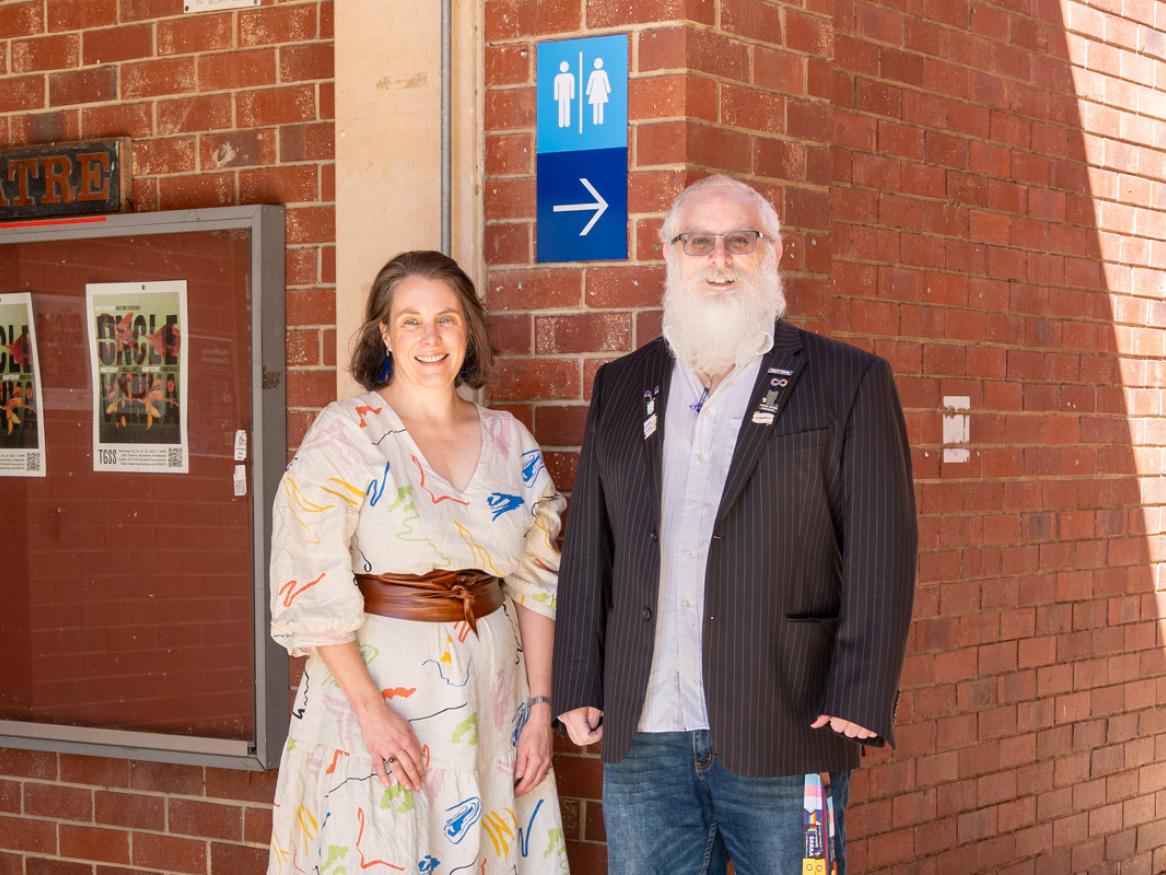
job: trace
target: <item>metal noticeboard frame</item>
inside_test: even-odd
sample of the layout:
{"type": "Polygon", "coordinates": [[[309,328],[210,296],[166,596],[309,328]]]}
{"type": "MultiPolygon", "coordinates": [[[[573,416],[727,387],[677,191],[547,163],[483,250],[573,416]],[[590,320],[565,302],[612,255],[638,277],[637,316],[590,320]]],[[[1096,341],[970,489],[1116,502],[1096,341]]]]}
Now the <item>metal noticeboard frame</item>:
{"type": "Polygon", "coordinates": [[[252,651],[254,670],[252,738],[243,740],[0,719],[0,748],[5,747],[263,771],[277,767],[289,726],[288,696],[289,678],[287,653],[269,637],[270,611],[267,596],[267,572],[270,556],[270,508],[286,463],[285,329],[284,304],[285,223],[283,206],[260,205],[149,213],[107,215],[0,224],[0,245],[129,236],[243,230],[249,232],[251,304],[249,383],[251,387],[251,505],[252,651]]]}

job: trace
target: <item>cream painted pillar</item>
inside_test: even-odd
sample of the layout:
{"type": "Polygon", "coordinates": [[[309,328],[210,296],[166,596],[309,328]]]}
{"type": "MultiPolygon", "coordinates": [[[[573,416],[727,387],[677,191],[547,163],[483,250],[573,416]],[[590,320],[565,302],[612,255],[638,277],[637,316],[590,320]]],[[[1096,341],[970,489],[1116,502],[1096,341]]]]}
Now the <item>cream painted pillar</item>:
{"type": "MultiPolygon", "coordinates": [[[[337,324],[337,391],[340,398],[358,390],[346,369],[351,339],[361,323],[365,301],[375,274],[388,258],[400,251],[418,248],[440,249],[441,237],[440,3],[435,0],[344,0],[335,3],[337,324]]],[[[481,116],[481,4],[475,0],[454,0],[452,18],[452,254],[479,285],[484,276],[480,252],[482,149],[481,116]]]]}

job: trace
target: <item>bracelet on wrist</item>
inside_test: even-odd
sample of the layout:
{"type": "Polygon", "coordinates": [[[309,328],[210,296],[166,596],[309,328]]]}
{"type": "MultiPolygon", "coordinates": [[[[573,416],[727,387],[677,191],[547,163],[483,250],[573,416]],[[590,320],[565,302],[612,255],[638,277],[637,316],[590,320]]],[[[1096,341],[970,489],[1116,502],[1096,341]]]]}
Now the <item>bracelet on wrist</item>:
{"type": "Polygon", "coordinates": [[[528,706],[533,706],[537,704],[544,703],[550,707],[552,703],[551,701],[551,697],[543,695],[536,695],[538,696],[533,696],[528,699],[528,706]]]}

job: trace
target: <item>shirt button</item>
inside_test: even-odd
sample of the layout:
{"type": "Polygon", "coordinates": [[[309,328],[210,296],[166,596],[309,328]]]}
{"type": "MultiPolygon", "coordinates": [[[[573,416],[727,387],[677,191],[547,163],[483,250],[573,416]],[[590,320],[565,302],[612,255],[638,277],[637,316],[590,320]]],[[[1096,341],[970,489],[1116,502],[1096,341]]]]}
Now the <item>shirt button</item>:
{"type": "Polygon", "coordinates": [[[698,453],[696,457],[696,461],[702,465],[706,459],[704,453],[698,453]]]}
{"type": "Polygon", "coordinates": [[[641,616],[644,621],[649,621],[652,617],[652,610],[648,607],[644,607],[641,612],[641,616]]]}

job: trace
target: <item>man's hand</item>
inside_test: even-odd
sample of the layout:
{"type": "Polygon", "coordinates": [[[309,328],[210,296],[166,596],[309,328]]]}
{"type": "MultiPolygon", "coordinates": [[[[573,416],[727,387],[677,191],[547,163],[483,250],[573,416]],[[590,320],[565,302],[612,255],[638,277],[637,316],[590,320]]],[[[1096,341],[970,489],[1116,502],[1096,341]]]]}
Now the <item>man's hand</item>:
{"type": "Polygon", "coordinates": [[[875,737],[876,733],[859,725],[841,718],[820,714],[810,727],[818,730],[828,724],[833,731],[846,737],[857,740],[867,740],[875,737]]]}
{"type": "Polygon", "coordinates": [[[566,726],[571,742],[581,747],[600,742],[604,730],[600,724],[603,712],[593,707],[582,707],[559,715],[559,719],[566,726]]]}

